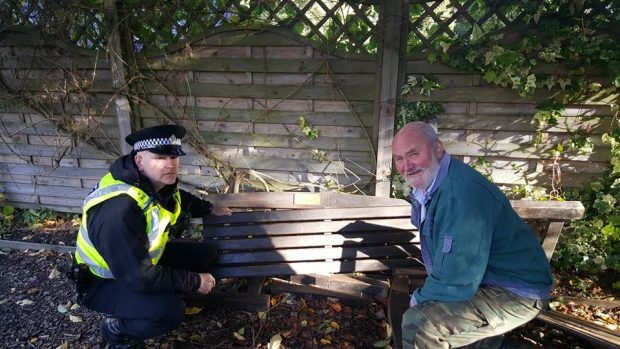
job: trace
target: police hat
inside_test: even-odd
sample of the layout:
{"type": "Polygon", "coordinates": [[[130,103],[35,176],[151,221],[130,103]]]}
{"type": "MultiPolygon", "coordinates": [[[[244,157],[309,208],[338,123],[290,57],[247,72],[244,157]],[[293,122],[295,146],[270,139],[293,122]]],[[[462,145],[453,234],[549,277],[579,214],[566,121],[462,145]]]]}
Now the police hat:
{"type": "Polygon", "coordinates": [[[128,144],[132,145],[134,153],[135,152],[146,150],[154,153],[163,155],[180,156],[185,155],[185,153],[182,149],[181,140],[184,136],[186,132],[184,127],[176,125],[161,125],[146,128],[136,131],[128,135],[125,139],[128,144]]]}

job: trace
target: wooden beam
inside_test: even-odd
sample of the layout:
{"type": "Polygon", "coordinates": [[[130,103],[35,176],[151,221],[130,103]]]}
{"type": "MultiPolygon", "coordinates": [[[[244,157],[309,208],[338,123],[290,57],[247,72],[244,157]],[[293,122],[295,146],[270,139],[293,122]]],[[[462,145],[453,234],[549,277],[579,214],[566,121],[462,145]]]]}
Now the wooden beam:
{"type": "Polygon", "coordinates": [[[559,239],[562,230],[564,225],[563,221],[558,222],[550,222],[545,236],[542,243],[542,246],[546,256],[549,261],[551,260],[553,254],[559,239]]]}
{"type": "Polygon", "coordinates": [[[267,286],[266,287],[270,294],[276,294],[284,292],[302,294],[311,294],[337,298],[355,301],[371,301],[373,297],[365,293],[345,288],[338,289],[326,288],[318,286],[301,284],[277,278],[270,278],[267,286]]]}
{"type": "Polygon", "coordinates": [[[214,294],[200,295],[192,295],[184,298],[187,304],[191,306],[203,306],[208,308],[221,309],[241,309],[251,311],[267,311],[270,306],[270,296],[263,294],[224,293],[212,293],[214,294]]]}
{"type": "Polygon", "coordinates": [[[584,321],[579,320],[578,318],[563,314],[556,311],[545,311],[540,313],[536,319],[557,328],[567,331],[596,345],[597,348],[620,348],[620,336],[617,332],[609,330],[601,326],[584,321]]]}
{"type": "Polygon", "coordinates": [[[391,143],[393,139],[398,92],[402,83],[403,68],[402,54],[403,46],[403,34],[407,2],[402,0],[382,0],[380,5],[381,11],[381,20],[383,32],[381,49],[379,53],[380,61],[377,82],[374,86],[380,86],[378,101],[378,109],[376,131],[373,136],[377,139],[377,151],[375,196],[389,197],[391,189],[392,157],[391,143]]]}
{"type": "Polygon", "coordinates": [[[113,88],[115,89],[114,102],[118,119],[118,125],[120,136],[119,138],[120,148],[124,154],[128,154],[132,148],[125,142],[125,137],[131,133],[131,111],[129,102],[127,96],[122,92],[126,87],[125,73],[124,64],[120,42],[118,17],[116,10],[115,0],[104,0],[105,18],[108,42],[107,48],[108,50],[108,57],[110,61],[113,80],[113,88]]]}

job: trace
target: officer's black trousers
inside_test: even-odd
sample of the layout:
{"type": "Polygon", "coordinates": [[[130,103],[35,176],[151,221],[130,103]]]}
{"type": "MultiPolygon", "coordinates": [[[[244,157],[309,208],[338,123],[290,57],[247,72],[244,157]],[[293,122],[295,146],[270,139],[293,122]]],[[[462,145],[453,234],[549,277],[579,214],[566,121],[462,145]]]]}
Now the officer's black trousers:
{"type": "MultiPolygon", "coordinates": [[[[140,339],[144,339],[162,335],[178,327],[184,318],[185,305],[182,295],[170,292],[139,293],[131,292],[112,279],[110,280],[101,280],[91,287],[85,298],[85,305],[91,309],[120,319],[119,328],[121,335],[140,339]]],[[[216,252],[211,246],[193,241],[181,241],[173,240],[168,243],[164,253],[158,264],[163,266],[167,266],[177,269],[184,269],[199,272],[208,272],[216,257],[216,252]]]]}

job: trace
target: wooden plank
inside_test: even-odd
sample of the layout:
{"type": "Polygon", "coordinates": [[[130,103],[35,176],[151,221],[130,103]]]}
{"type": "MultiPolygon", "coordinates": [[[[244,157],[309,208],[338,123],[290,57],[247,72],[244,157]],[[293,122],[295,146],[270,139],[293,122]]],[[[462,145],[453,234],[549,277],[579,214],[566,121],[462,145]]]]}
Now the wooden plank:
{"type": "Polygon", "coordinates": [[[215,267],[212,273],[216,278],[225,277],[273,276],[278,275],[324,274],[363,272],[389,270],[400,267],[415,265],[418,261],[409,259],[391,259],[382,261],[374,260],[365,260],[347,261],[341,262],[337,261],[327,262],[306,262],[283,264],[269,264],[257,266],[248,266],[224,268],[215,267]]]}
{"type": "MultiPolygon", "coordinates": [[[[554,252],[560,236],[564,224],[563,220],[559,222],[550,222],[545,236],[542,243],[543,250],[544,250],[547,257],[548,261],[550,261],[554,252]]],[[[583,212],[580,217],[575,219],[582,218],[583,212]]]]}
{"type": "Polygon", "coordinates": [[[216,240],[204,239],[219,250],[231,251],[235,250],[272,249],[293,248],[301,246],[306,247],[333,246],[357,246],[361,244],[385,244],[387,240],[392,244],[409,244],[414,243],[418,240],[417,235],[409,231],[396,231],[392,232],[381,232],[380,234],[364,233],[361,232],[340,234],[338,233],[322,235],[290,236],[277,236],[269,238],[258,238],[236,239],[216,240]]]}
{"type": "Polygon", "coordinates": [[[315,287],[319,287],[325,289],[344,289],[358,293],[361,293],[381,298],[387,298],[389,286],[389,282],[376,279],[366,278],[361,279],[349,274],[335,274],[327,276],[325,275],[311,274],[309,275],[294,275],[290,277],[291,282],[304,285],[311,285],[315,287]]]}
{"type": "MultiPolygon", "coordinates": [[[[45,156],[50,157],[57,155],[58,147],[47,145],[25,144],[6,144],[0,143],[0,154],[15,155],[38,156],[45,156]]],[[[109,159],[110,155],[106,154],[101,151],[97,150],[90,146],[81,144],[76,147],[71,149],[71,152],[66,155],[70,157],[74,154],[79,154],[80,157],[94,159],[109,159]]],[[[63,150],[65,147],[61,147],[63,150]]]]}
{"type": "MultiPolygon", "coordinates": [[[[290,111],[249,109],[217,108],[187,107],[185,108],[171,107],[161,107],[166,113],[183,114],[187,115],[197,121],[218,121],[241,122],[264,123],[291,123],[293,119],[298,121],[299,115],[292,116],[290,111]]],[[[322,112],[306,110],[303,115],[308,124],[316,126],[362,126],[369,127],[372,120],[372,113],[358,113],[359,119],[352,112],[332,112],[328,111],[322,112]],[[364,125],[359,125],[361,120],[364,125]]],[[[153,117],[157,118],[161,116],[144,111],[140,116],[145,119],[153,117]]]]}
{"type": "Polygon", "coordinates": [[[27,56],[11,56],[3,58],[3,68],[6,69],[60,69],[64,68],[83,69],[92,69],[96,66],[97,68],[102,70],[109,69],[110,65],[108,61],[102,58],[96,59],[95,57],[77,56],[41,56],[35,55],[27,56]]]}
{"type": "MultiPolygon", "coordinates": [[[[249,147],[237,146],[209,146],[209,149],[213,154],[217,154],[220,159],[227,162],[236,158],[240,158],[248,156],[254,158],[277,158],[295,160],[318,161],[313,158],[317,156],[306,149],[272,148],[249,147]]],[[[353,162],[362,166],[369,164],[371,153],[360,151],[325,151],[325,159],[328,161],[342,161],[345,163],[353,162]]],[[[203,166],[208,160],[202,155],[193,153],[191,148],[184,148],[187,155],[181,158],[181,165],[189,164],[203,166]]]]}
{"type": "Polygon", "coordinates": [[[90,179],[100,179],[108,171],[104,169],[93,169],[81,167],[77,168],[59,167],[55,168],[48,166],[40,166],[18,165],[0,163],[0,173],[9,173],[23,175],[37,175],[54,176],[71,178],[90,179]]]}
{"type": "Polygon", "coordinates": [[[377,76],[380,88],[378,97],[379,107],[373,138],[377,139],[376,148],[376,167],[375,171],[376,183],[374,189],[375,196],[384,197],[389,197],[391,189],[392,159],[391,143],[394,135],[394,130],[396,110],[396,100],[398,96],[398,91],[404,79],[404,74],[401,69],[401,56],[403,52],[403,23],[405,1],[390,1],[382,0],[380,6],[381,10],[380,14],[384,29],[382,32],[381,59],[378,65],[379,69],[377,76]]]}
{"type": "Polygon", "coordinates": [[[559,302],[561,297],[561,303],[569,303],[571,302],[577,304],[582,304],[599,307],[607,309],[620,308],[620,300],[606,299],[598,299],[578,297],[564,296],[560,296],[553,299],[559,302]]]}
{"type": "MultiPolygon", "coordinates": [[[[244,193],[226,194],[213,194],[208,196],[207,199],[215,204],[236,208],[254,208],[258,209],[265,208],[279,209],[322,208],[348,208],[363,207],[367,209],[370,207],[385,206],[404,206],[409,207],[409,203],[402,199],[386,198],[380,198],[372,196],[327,192],[314,193],[302,192],[242,192],[244,193]]],[[[211,223],[217,224],[216,220],[210,221],[206,224],[211,223]]],[[[319,214],[317,217],[326,217],[319,214]]],[[[346,217],[353,218],[351,215],[346,217]]]]}
{"type": "Polygon", "coordinates": [[[207,226],[219,224],[235,224],[249,222],[257,223],[272,222],[291,222],[307,220],[349,219],[379,218],[392,217],[410,217],[411,211],[410,206],[404,205],[396,207],[373,207],[372,209],[364,208],[339,208],[317,209],[310,209],[297,211],[293,210],[273,211],[262,212],[258,211],[254,212],[238,212],[231,216],[207,216],[203,217],[203,224],[207,226]]]}
{"type": "MultiPolygon", "coordinates": [[[[320,260],[361,259],[376,258],[379,256],[393,258],[406,258],[410,257],[420,259],[420,249],[417,245],[407,244],[384,246],[337,247],[329,247],[309,248],[301,244],[300,248],[285,249],[268,251],[242,252],[234,252],[222,253],[218,255],[217,264],[222,265],[258,264],[263,263],[294,262],[320,260]]],[[[413,240],[418,243],[417,238],[413,240]]]]}
{"type": "MultiPolygon", "coordinates": [[[[536,146],[528,144],[492,143],[494,142],[482,143],[465,142],[453,141],[443,142],[446,150],[449,154],[457,156],[501,157],[506,158],[523,158],[552,159],[551,151],[556,147],[552,144],[547,144],[536,146]]],[[[569,152],[564,152],[560,155],[562,160],[582,161],[609,161],[610,158],[609,151],[606,147],[595,147],[592,152],[585,154],[572,154],[569,152]]]]}
{"type": "Polygon", "coordinates": [[[577,319],[577,318],[554,311],[544,311],[539,314],[536,319],[552,326],[569,332],[594,344],[599,348],[616,348],[620,347],[620,335],[616,332],[607,329],[601,326],[577,319]]]}
{"type": "Polygon", "coordinates": [[[190,295],[184,297],[188,305],[195,306],[203,306],[208,308],[223,309],[242,309],[250,311],[267,311],[270,307],[270,295],[254,294],[248,295],[237,293],[212,293],[205,295],[190,295]]]}
{"type": "MultiPolygon", "coordinates": [[[[438,126],[441,132],[447,129],[467,129],[476,132],[485,130],[518,131],[522,131],[535,132],[541,129],[533,120],[534,111],[529,115],[496,115],[474,114],[467,114],[445,113],[437,116],[438,126]]],[[[569,133],[574,132],[578,126],[584,129],[588,130],[588,134],[602,133],[609,129],[610,117],[576,116],[557,117],[557,125],[545,127],[544,132],[556,132],[569,133]]]]}
{"type": "Polygon", "coordinates": [[[240,85],[197,83],[185,82],[181,83],[169,82],[159,83],[149,82],[145,82],[144,85],[147,94],[161,94],[170,91],[175,94],[182,95],[195,95],[225,98],[263,98],[267,96],[270,98],[289,98],[305,100],[321,99],[324,100],[343,100],[346,98],[353,100],[372,100],[372,84],[348,85],[339,86],[345,94],[336,93],[331,86],[295,85],[270,85],[238,84],[240,85]]]}
{"type": "Polygon", "coordinates": [[[192,45],[225,46],[223,45],[240,46],[264,46],[268,45],[280,47],[294,45],[300,46],[302,44],[297,36],[276,28],[264,28],[259,31],[248,29],[233,29],[229,31],[219,32],[216,34],[205,38],[199,41],[195,41],[192,45]]]}
{"type": "MultiPolygon", "coordinates": [[[[3,122],[3,124],[6,123],[22,123],[24,122],[24,118],[22,114],[21,113],[3,112],[1,110],[5,109],[3,108],[1,109],[0,110],[0,118],[3,122]]],[[[5,133],[4,129],[2,129],[2,133],[5,133]]]]}
{"type": "MultiPolygon", "coordinates": [[[[0,183],[4,182],[19,183],[33,184],[34,183],[35,177],[30,175],[22,175],[7,173],[0,173],[0,183]]],[[[3,162],[1,155],[0,157],[0,162],[3,162]]]]}
{"type": "Polygon", "coordinates": [[[268,292],[277,294],[284,292],[306,294],[313,294],[342,299],[349,299],[369,301],[373,300],[372,296],[354,289],[350,289],[346,287],[336,288],[328,288],[315,285],[308,285],[299,283],[292,281],[288,281],[277,278],[270,278],[267,286],[268,292]]]}
{"type": "Polygon", "coordinates": [[[113,78],[112,85],[116,92],[113,99],[118,120],[119,140],[119,147],[123,154],[128,154],[131,149],[130,145],[125,142],[125,138],[131,133],[131,112],[128,99],[123,90],[126,84],[124,62],[120,43],[119,24],[115,2],[114,0],[104,0],[105,22],[105,26],[107,34],[107,39],[108,59],[109,59],[113,78]]]}
{"type": "Polygon", "coordinates": [[[37,185],[54,186],[58,187],[59,192],[63,190],[62,186],[63,187],[81,187],[81,179],[77,178],[56,177],[50,176],[35,176],[35,182],[37,185]]]}
{"type": "Polygon", "coordinates": [[[4,240],[0,240],[0,248],[5,248],[23,250],[44,250],[53,251],[61,253],[71,253],[75,250],[75,246],[68,246],[53,244],[44,244],[21,241],[4,240]]]}
{"type": "Polygon", "coordinates": [[[5,193],[10,193],[29,194],[49,196],[57,196],[61,195],[67,198],[84,198],[90,193],[90,189],[81,188],[65,187],[41,185],[34,185],[15,183],[4,183],[3,186],[5,193]]]}
{"type": "Polygon", "coordinates": [[[329,138],[319,137],[313,140],[305,139],[301,143],[298,137],[275,135],[250,134],[219,132],[201,132],[202,136],[209,141],[210,144],[235,146],[239,145],[270,148],[272,147],[283,148],[303,149],[340,150],[351,151],[368,149],[370,146],[367,139],[341,138],[329,138]]]}
{"type": "Polygon", "coordinates": [[[394,349],[398,349],[402,348],[401,337],[402,339],[402,316],[404,312],[409,306],[410,297],[409,290],[409,279],[403,275],[396,275],[393,279],[389,294],[387,310],[388,310],[388,318],[392,327],[394,340],[392,342],[392,346],[394,349]]]}
{"type": "MultiPolygon", "coordinates": [[[[534,185],[544,187],[551,187],[551,174],[547,172],[534,172],[524,173],[516,170],[510,171],[503,171],[493,170],[491,176],[492,182],[498,185],[502,185],[503,184],[511,186],[518,185],[534,185]]],[[[563,172],[562,185],[566,188],[571,188],[580,187],[592,181],[600,178],[600,174],[590,173],[580,173],[572,174],[563,172]]]]}
{"type": "MultiPolygon", "coordinates": [[[[306,136],[301,127],[297,118],[289,118],[289,120],[279,123],[270,123],[239,122],[223,121],[219,120],[215,121],[201,121],[189,120],[179,123],[187,128],[191,127],[203,132],[221,132],[252,133],[270,135],[279,135],[296,136],[303,140],[306,136]]],[[[334,125],[328,126],[318,126],[316,125],[312,128],[320,132],[320,137],[355,138],[360,138],[365,137],[364,128],[353,126],[338,126],[334,125]]],[[[144,119],[144,127],[162,124],[158,119],[144,119]]]]}
{"type": "MultiPolygon", "coordinates": [[[[214,57],[207,59],[196,59],[189,57],[182,57],[170,57],[157,60],[153,60],[146,65],[141,65],[140,69],[165,70],[185,70],[199,72],[203,71],[216,72],[246,72],[269,73],[321,73],[325,74],[329,72],[335,74],[345,73],[346,74],[357,74],[362,73],[371,74],[375,74],[376,63],[368,60],[357,60],[341,58],[331,56],[328,60],[320,58],[291,59],[287,58],[271,58],[266,62],[261,58],[256,58],[214,57]]],[[[12,61],[14,66],[17,62],[12,61]]]]}
{"type": "MultiPolygon", "coordinates": [[[[82,207],[85,196],[81,197],[52,196],[39,195],[39,204],[44,207],[53,207],[64,206],[63,211],[68,209],[72,212],[81,212],[81,207],[82,207]]],[[[90,192],[92,188],[87,188],[87,191],[90,192]]],[[[60,189],[58,193],[63,193],[60,189]]]]}
{"type": "MultiPolygon", "coordinates": [[[[252,57],[252,46],[225,46],[220,43],[216,45],[212,45],[196,44],[193,43],[190,47],[191,47],[191,57],[197,58],[201,58],[226,57],[231,58],[248,57],[252,57]]],[[[186,51],[185,45],[179,49],[186,51]]]]}
{"type": "Polygon", "coordinates": [[[383,231],[402,230],[410,230],[415,229],[412,225],[409,217],[404,218],[390,219],[378,219],[366,218],[363,220],[344,220],[330,221],[318,220],[314,221],[280,222],[276,224],[247,225],[239,226],[215,226],[209,227],[208,231],[209,237],[232,237],[251,236],[255,237],[297,234],[308,234],[328,232],[348,233],[351,232],[362,232],[366,233],[383,231]]]}
{"type": "Polygon", "coordinates": [[[539,103],[553,96],[556,91],[551,91],[544,89],[537,89],[532,95],[525,98],[520,97],[516,91],[508,88],[502,88],[487,86],[482,87],[455,87],[435,90],[430,96],[425,96],[417,94],[412,96],[405,96],[404,101],[430,101],[473,102],[492,102],[539,103]]]}
{"type": "Polygon", "coordinates": [[[511,204],[519,216],[524,219],[538,219],[561,220],[582,219],[584,214],[585,209],[582,203],[578,201],[548,201],[526,200],[511,200],[511,204]]]}

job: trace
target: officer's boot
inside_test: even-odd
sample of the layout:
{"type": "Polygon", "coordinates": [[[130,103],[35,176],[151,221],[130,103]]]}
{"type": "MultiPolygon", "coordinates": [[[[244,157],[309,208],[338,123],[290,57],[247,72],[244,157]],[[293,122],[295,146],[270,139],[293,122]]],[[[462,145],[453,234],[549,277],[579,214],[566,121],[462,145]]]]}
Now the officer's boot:
{"type": "Polygon", "coordinates": [[[124,335],[119,331],[120,320],[119,318],[108,316],[101,322],[101,334],[105,343],[103,343],[102,348],[107,349],[139,349],[144,348],[144,344],[141,340],[124,335]]]}

